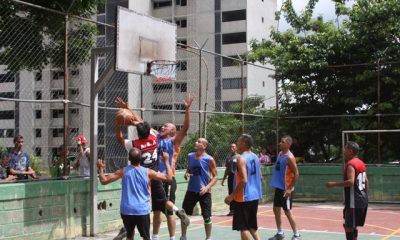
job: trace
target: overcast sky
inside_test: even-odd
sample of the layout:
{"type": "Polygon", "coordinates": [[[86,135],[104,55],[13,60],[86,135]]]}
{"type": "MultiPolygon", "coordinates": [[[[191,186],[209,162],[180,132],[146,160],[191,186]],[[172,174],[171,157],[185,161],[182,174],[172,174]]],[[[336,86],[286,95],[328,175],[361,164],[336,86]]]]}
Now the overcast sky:
{"type": "MultiPolygon", "coordinates": [[[[324,16],[324,20],[332,20],[336,18],[335,13],[334,4],[332,0],[318,0],[320,1],[316,4],[313,16],[316,17],[320,15],[324,16]]],[[[305,7],[309,0],[292,0],[293,4],[294,7],[297,13],[300,13],[303,9],[304,11],[305,7]]],[[[279,23],[279,30],[282,31],[286,30],[290,26],[288,24],[283,17],[282,17],[279,23]]],[[[282,2],[284,0],[277,0],[278,5],[277,6],[278,10],[281,8],[282,2]]],[[[353,0],[346,4],[346,5],[353,4],[353,0]]]]}

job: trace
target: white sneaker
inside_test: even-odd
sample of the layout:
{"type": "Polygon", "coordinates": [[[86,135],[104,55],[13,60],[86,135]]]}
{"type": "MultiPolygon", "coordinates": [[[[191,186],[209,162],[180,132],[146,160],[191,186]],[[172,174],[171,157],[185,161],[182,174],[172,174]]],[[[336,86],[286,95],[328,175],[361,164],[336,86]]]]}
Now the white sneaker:
{"type": "Polygon", "coordinates": [[[301,236],[299,233],[297,236],[295,235],[294,234],[291,240],[301,240],[301,236]]]}

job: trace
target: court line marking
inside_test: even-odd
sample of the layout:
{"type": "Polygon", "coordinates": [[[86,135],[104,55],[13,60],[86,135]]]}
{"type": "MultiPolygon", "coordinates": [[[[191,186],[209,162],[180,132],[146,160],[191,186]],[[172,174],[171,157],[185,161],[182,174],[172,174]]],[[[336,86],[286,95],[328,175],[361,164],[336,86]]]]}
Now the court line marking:
{"type": "Polygon", "coordinates": [[[398,230],[395,230],[390,234],[381,239],[382,240],[386,240],[393,236],[394,236],[398,233],[400,233],[400,228],[396,229],[398,230]]]}
{"type": "MultiPolygon", "coordinates": [[[[191,231],[192,230],[196,230],[202,228],[203,228],[204,224],[199,224],[199,226],[192,228],[187,228],[187,232],[191,231]]],[[[232,218],[229,218],[231,219],[221,221],[214,223],[213,222],[213,226],[219,224],[227,222],[232,221],[232,218]]],[[[268,210],[264,211],[257,213],[257,215],[262,214],[267,212],[271,212],[273,210],[268,210]]],[[[164,237],[169,236],[169,232],[166,234],[160,235],[160,237],[164,237]]],[[[175,237],[177,233],[181,233],[180,229],[175,231],[175,237]]],[[[193,224],[196,225],[198,224],[193,224]]]]}

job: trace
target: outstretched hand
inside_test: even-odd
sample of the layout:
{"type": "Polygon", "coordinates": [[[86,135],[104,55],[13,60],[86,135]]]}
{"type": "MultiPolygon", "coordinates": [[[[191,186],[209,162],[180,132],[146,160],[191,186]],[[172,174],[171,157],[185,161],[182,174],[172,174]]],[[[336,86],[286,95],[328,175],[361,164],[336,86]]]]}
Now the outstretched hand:
{"type": "Polygon", "coordinates": [[[129,109],[128,108],[128,103],[123,100],[119,97],[117,97],[115,101],[116,104],[121,108],[129,109]]]}
{"type": "Polygon", "coordinates": [[[190,93],[188,99],[184,101],[184,106],[185,104],[186,109],[190,108],[191,105],[194,99],[194,96],[190,96],[192,95],[190,93]]]}
{"type": "Polygon", "coordinates": [[[103,160],[102,159],[98,159],[97,164],[98,169],[105,169],[105,164],[103,160]]]}

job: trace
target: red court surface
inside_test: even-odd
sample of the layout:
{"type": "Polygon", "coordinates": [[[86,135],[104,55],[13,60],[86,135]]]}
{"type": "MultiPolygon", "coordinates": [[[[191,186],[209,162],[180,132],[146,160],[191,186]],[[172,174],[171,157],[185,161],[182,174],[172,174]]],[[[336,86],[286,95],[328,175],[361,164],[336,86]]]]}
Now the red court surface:
{"type": "MultiPolygon", "coordinates": [[[[343,206],[338,203],[331,204],[325,203],[294,203],[292,211],[296,219],[298,227],[303,236],[303,239],[345,239],[342,226],[342,212],[343,206]]],[[[390,204],[370,204],[367,215],[366,223],[364,227],[359,228],[360,239],[400,239],[400,205],[390,204]]],[[[259,205],[258,218],[258,222],[260,229],[261,238],[264,239],[267,237],[262,235],[263,230],[267,230],[267,234],[274,234],[276,227],[271,204],[259,205]]],[[[222,215],[214,215],[213,218],[214,231],[221,227],[225,229],[224,232],[228,230],[232,223],[232,218],[222,215]]],[[[288,221],[282,211],[283,227],[286,233],[287,239],[290,239],[292,232],[288,221]]],[[[192,220],[192,225],[202,225],[202,219],[192,220]]]]}

